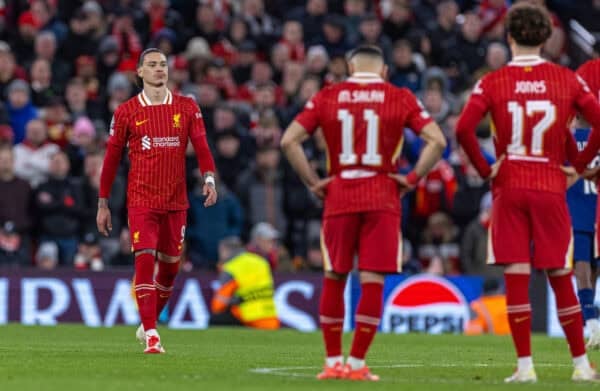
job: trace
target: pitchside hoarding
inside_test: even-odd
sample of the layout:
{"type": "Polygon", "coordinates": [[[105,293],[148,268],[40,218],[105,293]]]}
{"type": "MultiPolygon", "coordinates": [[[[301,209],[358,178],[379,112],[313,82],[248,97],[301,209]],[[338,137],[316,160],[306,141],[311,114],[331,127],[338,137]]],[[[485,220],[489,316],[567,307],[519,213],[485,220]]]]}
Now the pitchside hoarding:
{"type": "MultiPolygon", "coordinates": [[[[385,281],[384,290],[384,307],[380,327],[380,331],[394,333],[421,332],[436,334],[443,333],[463,333],[466,325],[470,318],[470,303],[480,298],[483,291],[483,278],[462,276],[441,278],[433,275],[421,274],[411,277],[403,275],[388,276],[385,281]]],[[[356,278],[353,281],[351,302],[356,306],[359,298],[360,286],[356,278]]]]}
{"type": "MultiPolygon", "coordinates": [[[[55,325],[61,323],[83,323],[91,327],[110,327],[116,324],[139,325],[139,318],[131,289],[131,272],[86,272],[64,271],[52,272],[0,270],[0,324],[15,322],[31,325],[55,325]]],[[[424,275],[409,278],[401,276],[387,276],[384,288],[384,308],[381,326],[382,331],[400,333],[415,331],[433,333],[462,333],[469,318],[469,304],[482,295],[482,279],[471,277],[458,277],[442,278],[424,275]]],[[[288,274],[275,276],[275,300],[279,317],[283,325],[303,331],[314,331],[318,329],[318,311],[321,286],[321,276],[317,274],[288,274]]],[[[218,283],[216,274],[203,273],[183,273],[178,277],[175,290],[169,305],[168,327],[172,328],[201,329],[208,327],[210,302],[218,283]]],[[[353,328],[353,316],[358,300],[360,285],[356,276],[349,281],[345,296],[346,318],[345,331],[353,328]]]]}

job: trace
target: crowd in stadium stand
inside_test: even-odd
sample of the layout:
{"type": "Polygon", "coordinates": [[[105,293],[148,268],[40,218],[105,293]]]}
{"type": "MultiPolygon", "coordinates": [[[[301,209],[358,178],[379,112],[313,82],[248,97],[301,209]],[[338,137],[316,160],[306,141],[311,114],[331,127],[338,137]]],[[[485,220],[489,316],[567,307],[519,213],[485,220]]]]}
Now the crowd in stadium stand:
{"type": "MultiPolygon", "coordinates": [[[[489,184],[481,180],[454,141],[454,126],[467,94],[478,77],[509,62],[503,22],[510,0],[383,0],[377,1],[355,0],[88,0],[17,0],[0,3],[0,264],[50,269],[61,266],[95,270],[132,263],[125,211],[126,159],[111,192],[110,203],[114,228],[109,238],[99,238],[95,222],[99,178],[108,127],[116,107],[139,91],[136,70],[137,58],[145,47],[156,46],[169,56],[171,91],[194,97],[202,110],[218,171],[219,202],[212,208],[204,209],[199,171],[191,147],[187,173],[190,206],[185,268],[215,269],[218,241],[239,234],[252,250],[266,256],[274,270],[318,270],[322,268],[319,240],[321,206],[282,158],[279,148],[280,134],[319,88],[343,80],[347,75],[344,54],[359,43],[381,46],[389,65],[389,82],[412,90],[443,129],[450,143],[443,160],[402,202],[405,270],[414,273],[428,271],[440,274],[468,273],[496,277],[484,264],[490,205],[489,184]]],[[[566,24],[574,14],[583,26],[592,29],[600,18],[600,1],[549,1],[555,30],[543,50],[547,59],[573,67],[566,24]]],[[[304,144],[312,163],[324,177],[327,159],[323,142],[317,137],[304,144]]],[[[400,170],[406,173],[414,163],[420,147],[419,137],[407,132],[400,170]]],[[[494,155],[489,126],[482,123],[477,134],[491,161],[494,155]]]]}

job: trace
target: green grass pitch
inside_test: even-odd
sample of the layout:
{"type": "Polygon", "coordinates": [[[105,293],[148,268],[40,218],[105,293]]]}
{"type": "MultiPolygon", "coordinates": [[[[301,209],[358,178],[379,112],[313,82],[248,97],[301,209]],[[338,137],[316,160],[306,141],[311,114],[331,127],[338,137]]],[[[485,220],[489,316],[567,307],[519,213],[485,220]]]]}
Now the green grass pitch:
{"type": "MultiPolygon", "coordinates": [[[[0,391],[53,390],[59,391],[164,390],[209,390],[352,390],[357,389],[407,391],[412,390],[458,391],[475,390],[583,390],[596,386],[588,384],[575,384],[569,380],[572,370],[565,340],[534,335],[533,347],[539,382],[534,385],[504,385],[501,380],[513,372],[515,361],[511,342],[508,337],[483,336],[475,337],[452,335],[378,335],[368,358],[368,363],[381,378],[381,382],[366,384],[338,380],[322,382],[313,377],[321,368],[323,357],[320,334],[283,330],[272,332],[232,328],[216,328],[198,331],[161,330],[162,342],[168,353],[163,355],[145,355],[134,337],[135,327],[92,328],[76,325],[61,325],[57,327],[28,327],[13,324],[0,327],[0,391]]],[[[591,360],[598,361],[600,353],[591,352],[591,360]]],[[[350,338],[346,334],[344,347],[349,348],[350,338]]]]}

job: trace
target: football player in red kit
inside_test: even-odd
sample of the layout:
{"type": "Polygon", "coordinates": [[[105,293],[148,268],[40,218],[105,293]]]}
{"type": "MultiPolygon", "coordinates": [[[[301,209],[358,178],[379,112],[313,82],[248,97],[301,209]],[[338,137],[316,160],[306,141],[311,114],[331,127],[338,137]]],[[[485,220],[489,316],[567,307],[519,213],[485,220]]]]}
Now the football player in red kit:
{"type": "Polygon", "coordinates": [[[318,375],[318,379],[345,378],[356,380],[379,380],[365,365],[365,356],[378,328],[382,310],[384,274],[400,272],[402,262],[402,242],[400,230],[400,196],[403,191],[410,190],[422,176],[426,175],[440,157],[447,143],[440,129],[409,90],[396,87],[384,81],[387,69],[380,49],[372,46],[361,46],[350,54],[348,60],[351,77],[343,82],[326,87],[309,100],[304,109],[286,130],[281,145],[292,166],[307,186],[320,197],[324,197],[324,213],[322,233],[322,249],[324,257],[325,273],[320,304],[320,323],[325,343],[326,359],[324,370],[318,375]],[[344,315],[344,303],[343,294],[347,276],[352,269],[357,254],[361,285],[361,295],[356,314],[355,332],[349,357],[344,366],[341,346],[344,315]],[[321,180],[310,166],[301,146],[303,140],[318,129],[322,129],[328,152],[328,178],[321,180]],[[397,175],[397,161],[401,150],[405,125],[411,128],[425,140],[425,146],[414,170],[406,176],[397,175]]]}
{"type": "Polygon", "coordinates": [[[174,95],[167,89],[168,69],[166,57],[160,50],[152,48],[146,50],[140,55],[137,72],[143,83],[143,91],[119,106],[115,112],[110,127],[110,132],[100,182],[97,222],[98,230],[105,235],[112,229],[108,204],[108,196],[118,168],[123,148],[127,146],[130,163],[127,194],[128,217],[132,246],[135,253],[135,294],[142,323],[135,336],[146,344],[145,353],[164,353],[156,327],[157,318],[168,300],[180,265],[179,259],[183,245],[188,204],[185,177],[185,151],[189,138],[194,146],[199,166],[204,174],[204,184],[205,206],[213,205],[217,198],[214,176],[215,165],[207,143],[204,124],[200,110],[191,98],[174,95]],[[158,259],[158,271],[154,277],[155,259],[158,259]]]}
{"type": "Polygon", "coordinates": [[[567,169],[561,165],[566,161],[576,162],[577,148],[568,126],[578,110],[593,123],[600,120],[600,107],[584,82],[572,71],[544,60],[540,56],[540,49],[551,33],[551,23],[546,11],[537,6],[521,3],[512,7],[507,16],[507,29],[513,58],[510,63],[498,70],[490,73],[477,82],[457,124],[457,139],[482,177],[492,179],[493,205],[488,250],[488,263],[504,265],[507,308],[510,327],[518,358],[517,370],[505,382],[535,382],[537,378],[531,355],[531,309],[529,297],[529,283],[531,267],[545,270],[556,297],[558,317],[568,342],[574,365],[573,381],[596,381],[598,377],[588,360],[584,344],[582,315],[572,282],[572,259],[573,239],[569,214],[566,203],[567,169]],[[494,166],[490,167],[480,150],[475,134],[475,128],[488,111],[492,118],[496,153],[500,158],[494,166]]]}

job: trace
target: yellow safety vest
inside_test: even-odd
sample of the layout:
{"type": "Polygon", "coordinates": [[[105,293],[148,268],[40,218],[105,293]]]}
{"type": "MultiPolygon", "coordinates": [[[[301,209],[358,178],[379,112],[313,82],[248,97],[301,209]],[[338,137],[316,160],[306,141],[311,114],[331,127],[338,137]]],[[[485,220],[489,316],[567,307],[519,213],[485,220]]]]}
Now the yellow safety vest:
{"type": "Polygon", "coordinates": [[[248,252],[244,252],[225,263],[223,270],[231,275],[238,285],[238,289],[234,295],[241,299],[239,306],[241,321],[246,322],[252,322],[257,320],[277,317],[274,299],[274,285],[269,263],[259,255],[248,252]]]}

